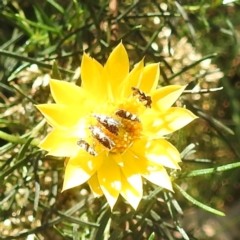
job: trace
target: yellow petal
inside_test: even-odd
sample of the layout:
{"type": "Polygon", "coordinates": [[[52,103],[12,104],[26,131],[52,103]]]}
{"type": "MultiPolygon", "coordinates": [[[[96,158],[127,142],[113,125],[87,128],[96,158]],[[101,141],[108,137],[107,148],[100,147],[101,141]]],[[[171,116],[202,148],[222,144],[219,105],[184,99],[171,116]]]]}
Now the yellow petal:
{"type": "Polygon", "coordinates": [[[135,189],[126,179],[125,176],[122,176],[122,185],[121,194],[132,207],[136,210],[142,197],[142,189],[141,187],[141,191],[136,191],[136,187],[135,189]]]}
{"type": "Polygon", "coordinates": [[[120,166],[121,170],[121,184],[122,182],[121,194],[134,209],[136,209],[142,197],[143,193],[142,182],[142,178],[138,170],[138,168],[136,164],[134,156],[127,151],[123,155],[117,154],[112,155],[112,156],[116,163],[120,166]]]}
{"type": "Polygon", "coordinates": [[[91,175],[85,173],[81,168],[70,165],[72,164],[67,164],[65,172],[64,183],[63,182],[63,187],[62,191],[64,191],[66,190],[80,185],[87,181],[91,176],[91,175]]]}
{"type": "Polygon", "coordinates": [[[159,116],[154,119],[150,119],[152,120],[152,123],[148,122],[148,126],[145,126],[146,130],[147,129],[157,138],[173,132],[180,129],[191,122],[192,121],[197,118],[192,112],[186,109],[182,108],[177,108],[174,107],[170,108],[161,114],[157,115],[159,116]]]}
{"type": "Polygon", "coordinates": [[[114,88],[120,84],[122,80],[126,77],[129,72],[129,61],[127,53],[122,43],[120,43],[112,52],[109,57],[104,68],[106,69],[110,83],[113,89],[114,88]]]}
{"type": "Polygon", "coordinates": [[[111,102],[117,101],[120,99],[123,92],[123,80],[128,76],[129,70],[129,62],[127,52],[121,42],[112,52],[109,57],[104,68],[104,72],[103,77],[107,83],[107,85],[105,89],[105,95],[108,96],[108,101],[113,101],[111,102]]]}
{"type": "Polygon", "coordinates": [[[91,190],[93,193],[94,197],[99,197],[103,195],[103,193],[100,187],[99,183],[96,172],[88,181],[89,187],[90,185],[91,190]]]}
{"type": "Polygon", "coordinates": [[[191,122],[198,117],[196,116],[190,111],[186,109],[182,108],[169,108],[168,111],[164,112],[165,113],[160,116],[161,119],[164,119],[164,124],[160,127],[159,125],[158,127],[158,131],[156,134],[161,136],[167,134],[171,133],[185,126],[191,122]]]}
{"type": "Polygon", "coordinates": [[[86,110],[83,104],[81,107],[81,110],[80,108],[76,108],[76,106],[69,106],[57,104],[41,104],[36,106],[41,112],[44,116],[49,124],[54,127],[59,128],[64,127],[68,128],[71,127],[79,122],[79,120],[82,116],[86,115],[86,110]]]}
{"type": "Polygon", "coordinates": [[[149,181],[159,186],[169,190],[173,192],[171,180],[167,172],[164,167],[160,168],[161,167],[150,166],[150,163],[148,168],[149,172],[148,173],[143,175],[143,177],[147,179],[149,181]]]}
{"type": "MultiPolygon", "coordinates": [[[[131,154],[131,157],[134,162],[135,162],[134,166],[136,167],[136,171],[140,174],[142,175],[148,173],[148,169],[147,171],[148,166],[148,162],[146,158],[141,156],[141,155],[135,153],[134,148],[131,147],[131,149],[129,149],[128,154],[131,154]]],[[[144,147],[143,145],[142,147],[144,147]]]]}
{"type": "Polygon", "coordinates": [[[99,169],[99,168],[102,164],[105,158],[105,154],[102,153],[97,155],[98,156],[93,156],[86,152],[79,151],[77,155],[73,156],[68,162],[70,164],[74,166],[80,167],[86,172],[91,175],[93,175],[91,174],[97,170],[95,169],[99,169]]]}
{"type": "Polygon", "coordinates": [[[176,169],[180,169],[178,163],[181,162],[181,158],[179,153],[177,149],[170,143],[164,139],[158,139],[151,141],[152,145],[148,151],[147,152],[146,156],[148,160],[154,164],[166,166],[165,167],[176,169]]]}
{"type": "MultiPolygon", "coordinates": [[[[134,159],[135,161],[135,165],[136,165],[139,172],[142,176],[151,182],[157,185],[167,189],[172,190],[172,186],[171,181],[164,167],[157,166],[151,162],[146,160],[144,157],[138,156],[137,158],[137,155],[134,159]]],[[[133,155],[136,155],[134,154],[136,153],[132,152],[133,155]]]]}
{"type": "Polygon", "coordinates": [[[163,87],[153,92],[152,97],[152,107],[155,108],[157,109],[155,110],[163,111],[169,109],[176,101],[180,96],[186,87],[187,86],[171,85],[169,86],[163,87]]]}
{"type": "Polygon", "coordinates": [[[74,137],[68,137],[68,136],[67,132],[61,131],[55,129],[50,133],[49,133],[47,137],[40,143],[39,147],[40,147],[45,150],[48,151],[48,155],[51,155],[61,157],[69,157],[74,155],[79,151],[79,147],[77,144],[77,140],[80,138],[74,137]]]}
{"type": "Polygon", "coordinates": [[[90,57],[86,54],[84,53],[82,60],[81,66],[81,70],[82,86],[87,92],[91,93],[92,97],[100,100],[105,97],[106,87],[107,83],[103,76],[103,66],[94,59],[90,57]]]}
{"type": "Polygon", "coordinates": [[[102,166],[99,169],[97,173],[98,177],[98,180],[101,188],[111,208],[112,209],[116,202],[118,198],[121,188],[121,176],[120,169],[116,162],[112,159],[109,159],[109,157],[106,157],[103,162],[102,166]]]}
{"type": "Polygon", "coordinates": [[[178,162],[181,162],[180,155],[178,151],[174,146],[164,139],[153,140],[151,141],[147,139],[140,139],[142,140],[135,141],[132,146],[131,149],[135,154],[142,158],[144,158],[148,161],[153,165],[159,166],[161,167],[163,166],[175,169],[180,169],[178,162]]]}
{"type": "Polygon", "coordinates": [[[141,83],[139,87],[143,92],[147,93],[147,94],[156,89],[158,83],[159,77],[159,65],[158,63],[156,64],[150,64],[145,67],[144,68],[143,74],[141,79],[141,83]]]}
{"type": "Polygon", "coordinates": [[[82,184],[90,179],[90,178],[98,169],[102,163],[102,158],[100,157],[95,157],[91,156],[87,153],[81,153],[69,159],[68,163],[66,167],[65,174],[64,178],[63,191],[67,189],[75,187],[82,184]]]}
{"type": "Polygon", "coordinates": [[[139,87],[143,70],[144,66],[144,63],[142,59],[139,63],[137,63],[130,73],[127,76],[124,80],[122,84],[123,86],[123,91],[121,91],[122,96],[124,97],[128,97],[133,94],[131,88],[134,87],[139,87]]]}
{"type": "Polygon", "coordinates": [[[117,154],[112,155],[112,156],[117,163],[118,161],[118,165],[119,165],[122,172],[126,179],[129,183],[135,190],[136,192],[141,193],[142,193],[142,180],[141,176],[137,170],[137,167],[135,163],[135,159],[133,155],[131,155],[127,150],[123,155],[117,154]],[[118,159],[121,158],[122,160],[118,159]],[[120,157],[117,157],[118,156],[120,157]]]}
{"type": "Polygon", "coordinates": [[[86,94],[84,90],[80,87],[76,86],[75,84],[64,81],[55,80],[51,79],[50,82],[51,92],[53,97],[56,102],[56,103],[66,105],[78,105],[83,103],[86,99],[86,94]]]}

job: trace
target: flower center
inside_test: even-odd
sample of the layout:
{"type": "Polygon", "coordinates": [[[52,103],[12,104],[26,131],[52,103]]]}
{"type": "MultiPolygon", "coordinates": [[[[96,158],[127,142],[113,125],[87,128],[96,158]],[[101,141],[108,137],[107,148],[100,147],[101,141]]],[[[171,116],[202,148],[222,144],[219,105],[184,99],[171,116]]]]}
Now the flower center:
{"type": "MultiPolygon", "coordinates": [[[[92,146],[96,146],[96,149],[100,150],[104,149],[111,153],[121,153],[125,152],[127,148],[131,145],[133,141],[141,137],[142,125],[139,118],[136,113],[138,109],[137,105],[134,104],[135,100],[113,107],[114,111],[111,111],[108,115],[96,113],[91,114],[93,119],[92,124],[89,124],[89,128],[92,139],[92,146]],[[131,112],[128,110],[130,108],[131,112]],[[101,146],[99,149],[99,145],[101,146]]],[[[95,155],[89,145],[87,150],[91,155],[95,155]]]]}
{"type": "Polygon", "coordinates": [[[121,104],[112,105],[108,104],[102,108],[88,116],[87,125],[89,133],[89,141],[81,139],[76,143],[91,155],[96,156],[98,152],[103,150],[109,153],[118,153],[122,154],[128,149],[135,140],[141,138],[142,134],[142,124],[138,114],[142,113],[146,108],[151,107],[152,99],[144,93],[139,89],[135,87],[132,87],[133,94],[128,98],[124,100],[121,104]]]}
{"type": "Polygon", "coordinates": [[[124,124],[124,129],[120,134],[119,136],[113,136],[113,140],[116,144],[114,148],[113,148],[111,152],[114,153],[121,153],[125,152],[127,148],[131,145],[133,141],[141,137],[142,126],[141,123],[137,123],[126,121],[128,120],[123,120],[124,124]]]}

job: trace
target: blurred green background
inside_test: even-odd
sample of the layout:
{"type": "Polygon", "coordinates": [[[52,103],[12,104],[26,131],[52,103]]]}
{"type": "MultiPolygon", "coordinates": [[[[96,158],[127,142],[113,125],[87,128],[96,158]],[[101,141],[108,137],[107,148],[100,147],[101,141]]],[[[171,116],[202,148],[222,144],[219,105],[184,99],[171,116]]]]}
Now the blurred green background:
{"type": "Polygon", "coordinates": [[[232,0],[184,0],[180,1],[100,0],[0,0],[0,172],[0,239],[127,239],[205,239],[228,240],[240,239],[240,203],[240,171],[238,167],[240,158],[240,51],[239,47],[240,35],[240,2],[232,0]],[[131,67],[145,56],[145,63],[160,62],[161,71],[160,86],[172,84],[189,85],[177,104],[185,106],[200,118],[168,138],[180,150],[183,161],[181,173],[171,173],[175,182],[175,193],[170,193],[148,183],[144,185],[145,196],[137,211],[133,211],[121,198],[111,214],[104,198],[94,200],[87,184],[61,193],[64,169],[64,160],[48,156],[36,147],[36,141],[47,135],[48,127],[34,105],[53,101],[50,95],[48,81],[52,74],[52,67],[55,60],[62,78],[80,85],[81,81],[79,70],[82,55],[84,51],[103,64],[112,50],[121,40],[128,51],[131,67]],[[214,208],[225,213],[225,217],[214,215],[214,208]],[[213,168],[212,173],[200,170],[213,168]]]}

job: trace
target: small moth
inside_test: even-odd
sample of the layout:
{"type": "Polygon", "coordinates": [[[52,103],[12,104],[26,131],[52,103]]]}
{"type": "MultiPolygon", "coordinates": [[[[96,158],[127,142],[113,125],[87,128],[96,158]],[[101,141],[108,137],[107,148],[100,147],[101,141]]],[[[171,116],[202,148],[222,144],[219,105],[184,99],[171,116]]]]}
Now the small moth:
{"type": "Polygon", "coordinates": [[[139,118],[137,117],[138,116],[127,111],[120,109],[118,109],[115,113],[116,115],[124,119],[125,119],[136,122],[140,122],[139,118]]]}
{"type": "Polygon", "coordinates": [[[122,123],[119,121],[111,117],[100,114],[93,114],[92,116],[96,118],[98,122],[102,125],[110,132],[116,135],[118,135],[119,130],[119,126],[122,126],[122,123]]]}
{"type": "Polygon", "coordinates": [[[115,146],[115,143],[102,131],[99,127],[95,126],[92,126],[92,124],[89,128],[91,132],[93,137],[97,140],[104,146],[110,150],[115,146]]]}
{"type": "Polygon", "coordinates": [[[152,101],[151,97],[147,95],[142,91],[138,88],[136,87],[132,87],[133,96],[138,96],[139,101],[142,102],[146,102],[145,105],[145,107],[147,107],[151,108],[152,101]]]}
{"type": "Polygon", "coordinates": [[[91,155],[93,156],[97,156],[97,154],[94,149],[90,146],[90,144],[85,141],[86,140],[81,139],[77,141],[77,145],[78,145],[87,152],[91,155]]]}

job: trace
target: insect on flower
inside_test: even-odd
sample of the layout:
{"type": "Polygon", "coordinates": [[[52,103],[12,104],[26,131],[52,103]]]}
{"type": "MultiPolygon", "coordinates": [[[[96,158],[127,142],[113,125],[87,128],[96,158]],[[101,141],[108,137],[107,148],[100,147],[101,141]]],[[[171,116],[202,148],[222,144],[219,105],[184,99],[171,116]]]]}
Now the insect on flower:
{"type": "Polygon", "coordinates": [[[90,144],[85,141],[86,140],[81,139],[77,141],[77,145],[78,145],[87,152],[91,155],[93,156],[97,156],[97,154],[94,149],[90,146],[90,144]]]}
{"type": "Polygon", "coordinates": [[[97,140],[104,146],[110,150],[115,146],[115,143],[102,131],[99,127],[95,126],[92,126],[92,124],[89,128],[91,132],[93,137],[97,140]]]}
{"type": "Polygon", "coordinates": [[[93,114],[92,116],[96,118],[98,122],[102,125],[110,132],[116,135],[118,135],[120,125],[121,126],[123,126],[123,124],[119,121],[111,117],[100,114],[93,114]]]}
{"type": "Polygon", "coordinates": [[[142,91],[138,88],[137,87],[133,87],[131,88],[133,92],[133,96],[138,96],[139,101],[142,102],[146,102],[145,105],[145,107],[151,108],[152,101],[151,97],[147,95],[142,91]]]}
{"type": "Polygon", "coordinates": [[[120,109],[118,109],[115,113],[116,115],[124,119],[125,119],[136,122],[140,122],[139,118],[137,117],[138,116],[127,111],[120,109]]]}

